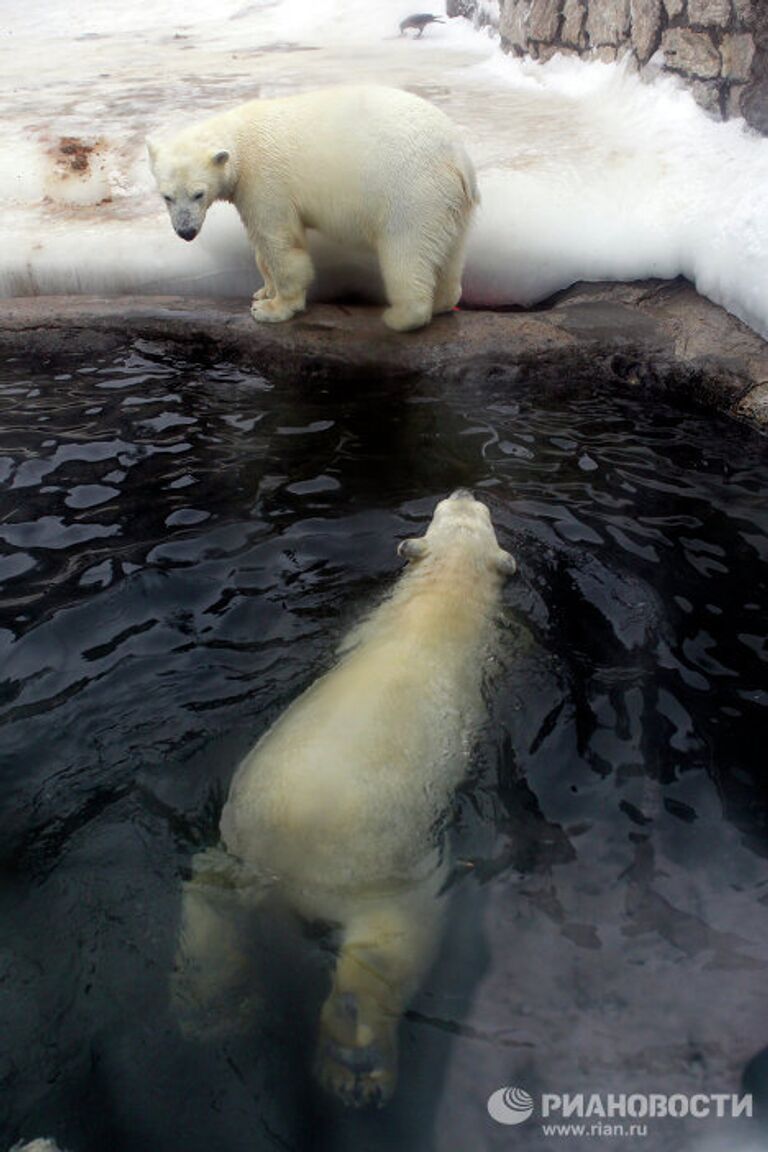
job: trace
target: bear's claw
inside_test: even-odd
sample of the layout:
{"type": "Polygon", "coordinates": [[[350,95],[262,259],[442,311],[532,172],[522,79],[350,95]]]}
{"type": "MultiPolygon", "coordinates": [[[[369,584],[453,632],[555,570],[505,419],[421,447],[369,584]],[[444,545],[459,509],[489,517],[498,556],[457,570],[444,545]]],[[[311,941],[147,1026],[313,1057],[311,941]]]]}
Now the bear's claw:
{"type": "Polygon", "coordinates": [[[298,313],[304,311],[305,305],[304,301],[298,299],[289,301],[273,295],[260,298],[254,297],[251,307],[251,314],[254,320],[259,323],[282,323],[291,319],[298,313]]]}
{"type": "Polygon", "coordinates": [[[354,1108],[381,1107],[388,1101],[394,1091],[394,1075],[383,1056],[380,1048],[375,1045],[360,1049],[344,1047],[329,1041],[319,1053],[316,1075],[319,1082],[326,1091],[340,1099],[345,1106],[354,1108]]]}

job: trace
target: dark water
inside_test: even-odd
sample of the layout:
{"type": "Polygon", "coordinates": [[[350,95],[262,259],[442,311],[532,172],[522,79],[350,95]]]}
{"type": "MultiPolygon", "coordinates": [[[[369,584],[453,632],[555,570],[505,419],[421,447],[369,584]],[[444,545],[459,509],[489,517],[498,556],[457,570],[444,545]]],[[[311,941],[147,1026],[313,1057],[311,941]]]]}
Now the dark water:
{"type": "MultiPolygon", "coordinates": [[[[209,369],[172,359],[159,347],[137,343],[122,355],[45,376],[8,364],[0,377],[0,705],[2,784],[0,991],[0,1151],[21,1137],[53,1135],[72,1152],[299,1149],[419,1152],[552,1147],[533,1126],[514,1131],[493,1124],[484,1108],[489,1093],[507,1083],[538,1091],[734,1091],[743,1061],[768,1040],[764,998],[767,972],[766,587],[768,456],[764,439],[723,419],[680,410],[663,397],[574,383],[513,382],[504,371],[398,384],[276,385],[231,365],[209,369]],[[517,555],[521,573],[506,589],[502,655],[489,689],[489,721],[450,828],[456,860],[451,923],[439,960],[403,1025],[401,1089],[384,1112],[349,1115],[318,1097],[309,1077],[312,1025],[324,992],[328,964],[311,930],[298,939],[276,924],[275,986],[262,1027],[248,1040],[196,1047],[178,1038],[164,1002],[183,877],[191,853],[214,839],[220,805],[237,761],[287,702],[331,662],[340,635],[395,577],[397,539],[422,531],[436,500],[462,484],[488,501],[502,545],[517,555]]],[[[701,1128],[678,1125],[669,1147],[693,1147],[701,1128]]]]}

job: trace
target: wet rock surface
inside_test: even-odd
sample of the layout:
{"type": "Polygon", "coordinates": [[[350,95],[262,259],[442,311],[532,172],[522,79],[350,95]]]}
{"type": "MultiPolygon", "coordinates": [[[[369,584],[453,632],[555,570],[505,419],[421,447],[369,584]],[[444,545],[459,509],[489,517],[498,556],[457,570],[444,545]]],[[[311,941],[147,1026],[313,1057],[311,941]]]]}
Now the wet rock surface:
{"type": "Polygon", "coordinates": [[[6,354],[25,354],[37,364],[115,347],[134,337],[174,340],[202,356],[236,358],[275,378],[357,378],[369,372],[393,378],[435,372],[504,372],[513,391],[517,379],[606,378],[621,386],[661,389],[763,427],[768,425],[768,346],[754,331],[700,296],[687,282],[650,281],[632,284],[578,284],[537,310],[501,312],[463,311],[437,318],[426,330],[404,336],[387,331],[380,321],[380,309],[355,305],[312,305],[304,315],[285,325],[259,327],[251,319],[246,302],[167,297],[39,297],[0,301],[0,346],[6,354]]]}

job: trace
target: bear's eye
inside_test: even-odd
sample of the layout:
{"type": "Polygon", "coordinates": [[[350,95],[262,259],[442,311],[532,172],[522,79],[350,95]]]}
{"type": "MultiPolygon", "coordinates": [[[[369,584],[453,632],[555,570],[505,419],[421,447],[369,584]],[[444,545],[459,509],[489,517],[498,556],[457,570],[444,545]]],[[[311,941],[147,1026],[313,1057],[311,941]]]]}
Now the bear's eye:
{"type": "Polygon", "coordinates": [[[203,199],[204,195],[204,191],[198,191],[192,195],[191,199],[194,201],[199,201],[203,199]]]}
{"type": "Polygon", "coordinates": [[[174,202],[173,198],[169,195],[163,195],[163,198],[166,203],[170,205],[174,202]]]}

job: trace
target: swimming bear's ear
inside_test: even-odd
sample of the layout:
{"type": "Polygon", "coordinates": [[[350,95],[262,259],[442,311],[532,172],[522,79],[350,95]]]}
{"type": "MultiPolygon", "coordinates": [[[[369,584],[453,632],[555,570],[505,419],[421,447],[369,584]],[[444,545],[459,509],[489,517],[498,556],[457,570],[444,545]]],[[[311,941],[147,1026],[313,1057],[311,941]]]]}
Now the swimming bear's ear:
{"type": "Polygon", "coordinates": [[[513,556],[509,553],[499,548],[495,561],[497,569],[502,575],[511,576],[515,574],[517,570],[517,564],[513,556]]]}
{"type": "Polygon", "coordinates": [[[428,554],[429,548],[425,538],[409,538],[400,542],[397,551],[399,556],[407,560],[415,560],[422,559],[428,554]]]}
{"type": "Polygon", "coordinates": [[[154,167],[157,157],[158,152],[156,143],[153,141],[152,137],[147,137],[146,142],[147,150],[151,165],[154,167]]]}
{"type": "Polygon", "coordinates": [[[212,164],[217,167],[222,167],[230,160],[230,152],[225,149],[221,149],[214,152],[211,157],[212,164]]]}

